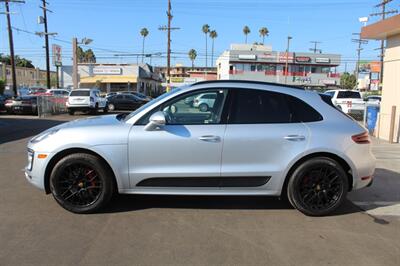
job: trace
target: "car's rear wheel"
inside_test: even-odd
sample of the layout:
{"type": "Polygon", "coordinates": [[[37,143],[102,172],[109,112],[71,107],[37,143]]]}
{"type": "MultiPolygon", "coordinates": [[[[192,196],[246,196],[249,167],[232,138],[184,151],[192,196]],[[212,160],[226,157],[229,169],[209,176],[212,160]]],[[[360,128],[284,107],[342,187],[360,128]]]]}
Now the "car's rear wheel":
{"type": "Polygon", "coordinates": [[[199,109],[201,112],[205,112],[208,111],[209,108],[207,104],[203,103],[199,105],[199,109]]]}
{"type": "Polygon", "coordinates": [[[73,111],[75,110],[69,109],[68,111],[69,115],[74,115],[75,112],[73,111]]]}
{"type": "Polygon", "coordinates": [[[108,110],[110,111],[114,111],[115,109],[115,108],[114,104],[110,103],[108,105],[108,110]]]}
{"type": "Polygon", "coordinates": [[[349,185],[347,176],[341,165],[331,158],[323,157],[316,158],[313,158],[302,163],[293,173],[290,177],[287,190],[289,201],[294,207],[306,215],[315,216],[322,216],[331,213],[335,210],[342,204],[346,197],[349,185]]]}
{"type": "Polygon", "coordinates": [[[57,163],[52,171],[50,178],[50,186],[53,196],[60,205],[67,210],[76,213],[92,213],[97,211],[106,205],[111,199],[114,189],[113,176],[111,172],[98,157],[90,154],[80,153],[67,155],[57,163]]]}

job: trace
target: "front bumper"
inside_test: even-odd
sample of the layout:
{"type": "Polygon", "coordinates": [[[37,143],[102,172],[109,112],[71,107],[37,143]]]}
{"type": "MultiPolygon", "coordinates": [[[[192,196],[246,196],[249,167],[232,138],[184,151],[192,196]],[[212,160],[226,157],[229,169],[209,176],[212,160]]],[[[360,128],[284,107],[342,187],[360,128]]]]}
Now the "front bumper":
{"type": "Polygon", "coordinates": [[[42,190],[45,190],[45,184],[44,180],[45,174],[45,170],[50,157],[50,153],[38,152],[33,151],[33,150],[28,148],[28,163],[24,170],[25,174],[25,177],[29,183],[42,190]],[[42,157],[46,156],[44,157],[46,158],[39,158],[39,154],[42,157]]]}

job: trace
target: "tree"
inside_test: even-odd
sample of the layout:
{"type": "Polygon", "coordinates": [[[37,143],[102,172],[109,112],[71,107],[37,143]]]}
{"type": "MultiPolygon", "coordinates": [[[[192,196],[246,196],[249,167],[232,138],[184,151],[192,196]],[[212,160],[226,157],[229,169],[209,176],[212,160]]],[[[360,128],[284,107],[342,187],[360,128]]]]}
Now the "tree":
{"type": "Polygon", "coordinates": [[[219,37],[218,36],[217,32],[214,30],[213,29],[210,33],[210,37],[212,40],[212,51],[211,62],[211,66],[213,66],[213,61],[214,63],[213,59],[214,53],[214,42],[215,38],[219,37]]]}
{"type": "Polygon", "coordinates": [[[357,86],[357,82],[356,77],[354,74],[350,74],[347,72],[346,72],[341,75],[340,82],[341,87],[344,89],[350,90],[355,88],[357,86]]]}
{"type": "Polygon", "coordinates": [[[248,26],[244,26],[243,31],[243,32],[245,36],[245,42],[247,45],[247,37],[248,35],[251,31],[249,27],[248,26]]]}
{"type": "Polygon", "coordinates": [[[140,32],[141,36],[143,37],[142,50],[142,64],[144,61],[144,50],[145,42],[145,38],[148,36],[149,32],[147,28],[142,28],[140,32]]]}
{"type": "Polygon", "coordinates": [[[265,39],[266,38],[264,37],[269,35],[269,31],[267,27],[262,27],[259,31],[260,35],[262,38],[262,44],[264,44],[265,39]]]}
{"type": "Polygon", "coordinates": [[[192,62],[192,69],[194,66],[194,62],[197,56],[197,53],[195,49],[191,49],[188,53],[188,55],[190,59],[192,62]]]}
{"type": "Polygon", "coordinates": [[[4,94],[5,86],[6,82],[4,81],[6,80],[0,79],[0,95],[4,94]]]}
{"type": "Polygon", "coordinates": [[[208,33],[210,32],[210,26],[208,24],[204,24],[202,27],[202,31],[205,35],[206,45],[206,54],[205,61],[206,63],[205,65],[207,68],[208,64],[208,45],[207,41],[208,37],[208,33]]]}
{"type": "Polygon", "coordinates": [[[96,63],[96,57],[93,51],[94,50],[89,49],[85,51],[79,46],[78,45],[77,53],[78,63],[96,63]]]}
{"type": "MultiPolygon", "coordinates": [[[[15,63],[16,66],[21,67],[31,68],[35,68],[31,61],[27,59],[19,57],[17,54],[14,59],[15,63]]],[[[0,62],[1,62],[7,65],[11,65],[11,59],[9,55],[5,56],[1,56],[0,54],[0,62]]]]}

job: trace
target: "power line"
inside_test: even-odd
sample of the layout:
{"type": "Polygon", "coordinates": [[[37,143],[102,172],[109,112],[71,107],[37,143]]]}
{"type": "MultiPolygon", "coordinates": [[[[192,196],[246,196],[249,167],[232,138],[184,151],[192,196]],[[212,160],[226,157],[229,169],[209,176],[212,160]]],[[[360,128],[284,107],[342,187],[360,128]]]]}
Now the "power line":
{"type": "Polygon", "coordinates": [[[311,41],[309,42],[314,44],[314,48],[310,48],[309,50],[315,53],[320,52],[318,53],[322,53],[322,50],[321,49],[317,49],[317,45],[322,43],[319,41],[311,41]]]}

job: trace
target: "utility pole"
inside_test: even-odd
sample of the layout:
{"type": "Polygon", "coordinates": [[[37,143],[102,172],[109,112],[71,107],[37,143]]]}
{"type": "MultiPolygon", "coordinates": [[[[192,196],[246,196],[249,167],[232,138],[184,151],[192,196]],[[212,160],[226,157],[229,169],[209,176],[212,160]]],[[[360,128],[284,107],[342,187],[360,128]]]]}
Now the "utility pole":
{"type": "MultiPolygon", "coordinates": [[[[77,55],[78,47],[78,40],[75,36],[72,40],[72,44],[73,62],[72,77],[73,85],[73,89],[78,89],[78,60],[77,55]]],[[[79,43],[80,44],[86,45],[90,44],[93,40],[85,37],[79,43]]]]}
{"type": "MultiPolygon", "coordinates": [[[[381,20],[382,20],[386,19],[386,15],[398,13],[398,10],[394,9],[386,11],[386,5],[394,0],[382,0],[382,2],[376,5],[375,4],[375,8],[381,8],[381,12],[375,13],[370,14],[370,16],[381,16],[381,20]]],[[[380,66],[381,70],[380,77],[380,81],[381,85],[383,81],[384,61],[385,43],[385,40],[381,40],[380,55],[379,54],[380,60],[380,66]]]]}
{"type": "Polygon", "coordinates": [[[49,49],[48,30],[47,21],[48,23],[47,16],[47,10],[46,6],[47,2],[44,0],[41,1],[43,6],[39,7],[42,8],[43,12],[44,20],[44,33],[45,41],[46,59],[46,77],[47,89],[49,89],[51,88],[50,79],[50,62],[49,49]]]}
{"type": "Polygon", "coordinates": [[[287,42],[286,57],[285,72],[286,72],[285,75],[285,84],[287,84],[287,77],[289,73],[288,68],[288,60],[289,54],[290,40],[293,38],[290,36],[287,37],[287,42]]]}
{"type": "Polygon", "coordinates": [[[18,94],[17,88],[15,59],[14,50],[13,34],[12,32],[11,19],[10,15],[9,2],[16,3],[25,3],[25,1],[15,0],[1,0],[0,2],[4,2],[5,4],[7,20],[8,33],[9,39],[10,59],[11,68],[12,84],[13,91],[15,96],[19,95],[18,94]]]}
{"type": "Polygon", "coordinates": [[[309,42],[314,44],[314,48],[311,48],[308,50],[313,51],[314,54],[318,53],[316,52],[322,53],[322,50],[321,49],[317,49],[317,45],[321,43],[322,42],[316,41],[311,41],[309,42]]]}
{"type": "Polygon", "coordinates": [[[170,77],[171,57],[171,30],[178,30],[181,28],[175,27],[171,27],[172,18],[173,18],[171,11],[171,0],[168,0],[168,9],[167,14],[168,22],[168,26],[165,26],[159,27],[159,30],[163,31],[167,31],[167,77],[166,76],[167,82],[167,91],[171,90],[170,89],[170,77]]]}
{"type": "MultiPolygon", "coordinates": [[[[363,44],[367,44],[369,42],[366,40],[364,40],[360,38],[356,39],[352,39],[352,42],[358,43],[358,48],[356,49],[357,53],[357,58],[356,69],[355,71],[357,84],[358,84],[359,74],[359,69],[360,59],[361,51],[364,49],[360,46],[363,44]]],[[[360,33],[353,33],[353,35],[357,35],[360,36],[360,33]]]]}

